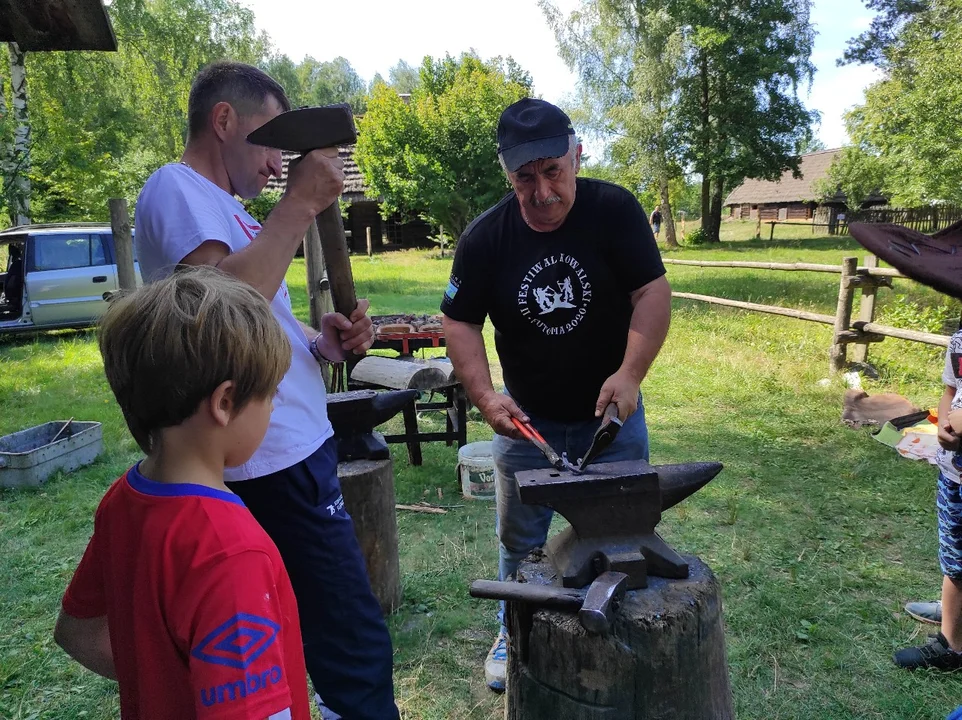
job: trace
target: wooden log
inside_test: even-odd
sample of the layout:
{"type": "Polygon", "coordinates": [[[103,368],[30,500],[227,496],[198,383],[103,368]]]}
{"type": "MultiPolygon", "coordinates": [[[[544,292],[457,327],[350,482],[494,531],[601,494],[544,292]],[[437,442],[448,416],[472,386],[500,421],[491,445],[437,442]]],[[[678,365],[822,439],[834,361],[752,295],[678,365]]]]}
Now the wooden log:
{"type": "Polygon", "coordinates": [[[456,382],[455,372],[453,363],[447,360],[433,359],[429,358],[425,359],[414,358],[413,356],[403,356],[396,359],[407,362],[424,365],[440,370],[444,375],[448,385],[456,382]]]}
{"type": "MultiPolygon", "coordinates": [[[[702,720],[728,720],[734,717],[726,655],[720,587],[711,570],[697,557],[687,556],[691,574],[685,579],[649,578],[649,588],[629,591],[614,615],[611,633],[606,636],[589,634],[579,622],[577,614],[534,608],[522,603],[508,602],[507,720],[702,720]]],[[[544,559],[531,563],[532,556],[520,566],[519,577],[545,585],[555,573],[544,559]]]]}
{"type": "Polygon", "coordinates": [[[133,290],[137,287],[134,260],[133,244],[130,221],[126,199],[111,198],[108,202],[111,219],[111,226],[115,249],[119,288],[123,290],[133,290]]]}
{"type": "Polygon", "coordinates": [[[842,265],[842,272],[834,324],[833,343],[830,353],[830,372],[840,372],[846,364],[847,345],[843,342],[838,342],[838,335],[848,330],[851,324],[851,319],[854,296],[854,288],[849,281],[856,274],[857,264],[857,257],[844,257],[842,265]]]}
{"type": "Polygon", "coordinates": [[[696,300],[725,306],[783,316],[826,324],[834,324],[836,318],[832,316],[776,306],[772,306],[748,302],[731,300],[712,296],[681,292],[672,292],[672,297],[696,300]]]}
{"type": "Polygon", "coordinates": [[[390,459],[379,460],[357,460],[339,464],[337,469],[346,508],[353,520],[355,532],[365,560],[372,589],[379,602],[384,613],[389,614],[400,606],[401,592],[393,465],[390,459]]]}
{"type": "Polygon", "coordinates": [[[865,323],[857,321],[852,325],[863,332],[870,333],[928,344],[943,347],[948,347],[950,336],[931,333],[908,330],[874,323],[865,323]]]}
{"type": "Polygon", "coordinates": [[[350,375],[353,380],[391,389],[430,389],[442,387],[447,384],[446,376],[438,369],[425,364],[419,364],[396,359],[378,356],[367,356],[355,365],[350,375]]]}

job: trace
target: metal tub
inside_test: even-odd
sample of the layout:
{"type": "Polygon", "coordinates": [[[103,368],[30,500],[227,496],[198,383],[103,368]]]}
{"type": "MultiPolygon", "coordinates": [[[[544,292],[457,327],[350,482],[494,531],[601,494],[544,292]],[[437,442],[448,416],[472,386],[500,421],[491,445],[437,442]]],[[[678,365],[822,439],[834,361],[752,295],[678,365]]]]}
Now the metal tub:
{"type": "Polygon", "coordinates": [[[54,472],[61,469],[67,472],[92,463],[103,450],[102,425],[98,422],[70,421],[53,421],[8,435],[0,437],[0,487],[29,487],[38,486],[54,472]]]}

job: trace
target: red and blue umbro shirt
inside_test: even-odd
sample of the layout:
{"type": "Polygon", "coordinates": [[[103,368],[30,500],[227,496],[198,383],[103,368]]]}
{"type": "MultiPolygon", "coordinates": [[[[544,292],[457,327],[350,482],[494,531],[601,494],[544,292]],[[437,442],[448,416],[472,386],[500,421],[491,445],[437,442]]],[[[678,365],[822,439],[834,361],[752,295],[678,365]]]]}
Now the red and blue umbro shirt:
{"type": "Polygon", "coordinates": [[[136,465],[111,486],[96,511],[93,535],[62,601],[64,612],[79,619],[107,616],[112,652],[119,683],[122,719],[174,720],[219,718],[263,720],[290,707],[292,720],[310,720],[305,664],[296,603],[287,572],[276,547],[236,494],[194,484],[161,484],[142,477],[136,465]]]}

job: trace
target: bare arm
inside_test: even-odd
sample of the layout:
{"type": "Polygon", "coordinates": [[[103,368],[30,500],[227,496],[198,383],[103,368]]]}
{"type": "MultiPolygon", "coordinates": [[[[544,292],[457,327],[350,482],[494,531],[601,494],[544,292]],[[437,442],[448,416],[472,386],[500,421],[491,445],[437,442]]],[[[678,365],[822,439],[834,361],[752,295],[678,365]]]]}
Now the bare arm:
{"type": "Polygon", "coordinates": [[[660,350],[667,335],[670,322],[671,289],[667,280],[663,275],[631,293],[633,310],[629,328],[626,351],[622,364],[617,372],[609,377],[602,386],[596,406],[596,416],[600,416],[611,401],[617,403],[620,417],[623,421],[637,409],[638,389],[660,350]]]}
{"type": "Polygon", "coordinates": [[[54,631],[55,642],[69,655],[86,668],[104,677],[116,680],[116,672],[112,655],[106,616],[84,619],[72,617],[61,610],[54,631]]]}
{"type": "Polygon", "coordinates": [[[448,355],[452,361],[457,376],[472,403],[478,408],[486,420],[497,433],[518,438],[520,434],[511,422],[512,415],[526,422],[527,417],[510,397],[496,391],[493,386],[482,333],[482,326],[454,320],[445,315],[442,320],[448,355]]]}
{"type": "Polygon", "coordinates": [[[232,254],[227,245],[215,239],[207,240],[182,259],[181,263],[192,265],[213,265],[243,280],[255,288],[270,301],[276,294],[311,222],[317,214],[335,202],[343,187],[344,178],[341,161],[337,157],[337,148],[314,151],[304,156],[290,171],[287,191],[272,211],[260,232],[248,246],[232,254]]]}
{"type": "Polygon", "coordinates": [[[949,420],[949,416],[951,412],[951,403],[954,398],[956,390],[953,386],[946,385],[938,407],[938,442],[945,450],[952,451],[958,451],[960,443],[960,438],[953,430],[949,420]]]}

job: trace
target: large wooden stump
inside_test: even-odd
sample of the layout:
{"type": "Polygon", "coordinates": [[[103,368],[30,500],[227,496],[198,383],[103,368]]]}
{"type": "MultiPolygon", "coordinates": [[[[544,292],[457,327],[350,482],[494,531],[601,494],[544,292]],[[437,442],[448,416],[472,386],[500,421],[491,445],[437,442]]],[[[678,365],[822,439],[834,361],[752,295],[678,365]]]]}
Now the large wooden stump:
{"type": "MultiPolygon", "coordinates": [[[[649,588],[629,591],[615,615],[611,633],[606,636],[588,634],[574,614],[534,608],[521,603],[508,603],[507,719],[512,720],[726,720],[734,718],[727,666],[720,587],[711,570],[697,557],[685,556],[691,570],[688,578],[670,580],[649,575],[649,588]]],[[[541,553],[532,554],[521,566],[518,577],[532,583],[549,584],[556,573],[541,553]]]]}
{"type": "Polygon", "coordinates": [[[337,469],[346,508],[353,520],[356,534],[365,560],[372,588],[385,614],[393,612],[400,605],[401,595],[393,465],[391,459],[377,460],[356,460],[339,464],[337,469]]]}

